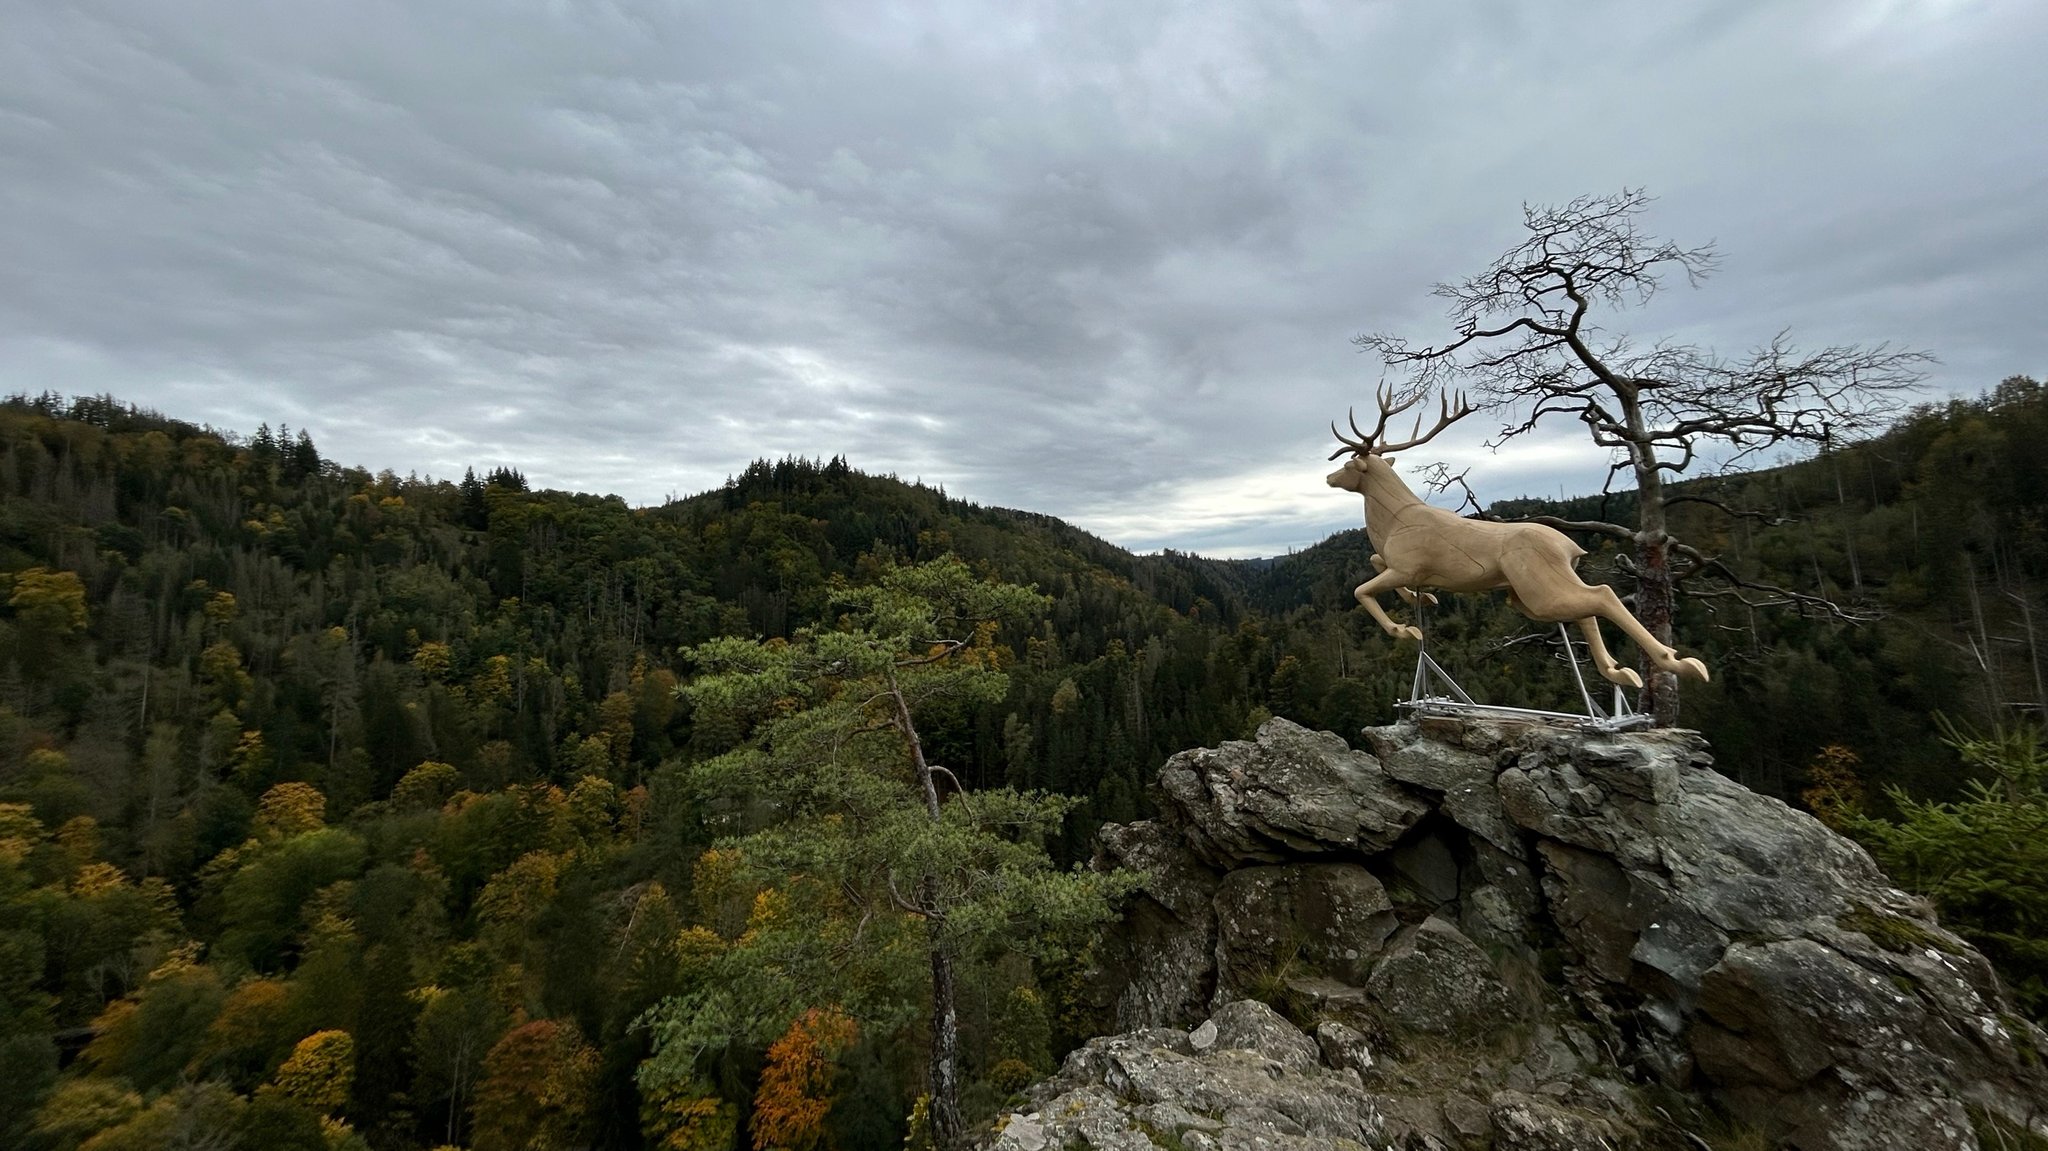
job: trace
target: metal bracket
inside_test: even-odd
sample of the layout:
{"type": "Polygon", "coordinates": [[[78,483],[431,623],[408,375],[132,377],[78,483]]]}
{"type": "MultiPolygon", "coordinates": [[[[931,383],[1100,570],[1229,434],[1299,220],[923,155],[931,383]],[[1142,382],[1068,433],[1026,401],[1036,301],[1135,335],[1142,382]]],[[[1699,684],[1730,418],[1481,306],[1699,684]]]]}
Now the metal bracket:
{"type": "MultiPolygon", "coordinates": [[[[1595,702],[1588,687],[1566,624],[1559,623],[1559,633],[1585,710],[1584,714],[1476,703],[1426,649],[1426,641],[1418,641],[1418,656],[1409,699],[1396,703],[1396,708],[1420,715],[1532,720],[1602,732],[1616,732],[1649,726],[1653,717],[1633,711],[1619,685],[1614,685],[1611,711],[1603,711],[1595,702]],[[1432,683],[1439,684],[1449,695],[1432,692],[1432,683]]],[[[1423,605],[1419,600],[1415,605],[1418,617],[1423,616],[1423,605]]]]}

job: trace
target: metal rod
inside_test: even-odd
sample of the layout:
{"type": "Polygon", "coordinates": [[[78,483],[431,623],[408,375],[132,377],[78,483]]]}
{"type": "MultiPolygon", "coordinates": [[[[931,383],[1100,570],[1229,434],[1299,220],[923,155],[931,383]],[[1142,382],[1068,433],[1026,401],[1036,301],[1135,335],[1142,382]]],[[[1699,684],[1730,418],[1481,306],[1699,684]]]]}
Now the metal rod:
{"type": "Polygon", "coordinates": [[[1433,658],[1424,653],[1422,659],[1426,661],[1429,668],[1447,689],[1451,691],[1456,699],[1467,705],[1478,706],[1454,679],[1433,658]]]}
{"type": "Polygon", "coordinates": [[[1586,684],[1566,623],[1558,622],[1558,628],[1564,645],[1565,655],[1573,674],[1576,685],[1588,715],[1597,718],[1604,718],[1603,714],[1594,703],[1586,684]]]}
{"type": "Polygon", "coordinates": [[[1396,707],[1424,714],[1457,715],[1519,719],[1536,719],[1606,732],[1616,732],[1648,725],[1650,716],[1638,714],[1625,715],[1612,718],[1599,718],[1571,713],[1497,705],[1468,704],[1446,698],[1428,698],[1400,703],[1396,707]]]}

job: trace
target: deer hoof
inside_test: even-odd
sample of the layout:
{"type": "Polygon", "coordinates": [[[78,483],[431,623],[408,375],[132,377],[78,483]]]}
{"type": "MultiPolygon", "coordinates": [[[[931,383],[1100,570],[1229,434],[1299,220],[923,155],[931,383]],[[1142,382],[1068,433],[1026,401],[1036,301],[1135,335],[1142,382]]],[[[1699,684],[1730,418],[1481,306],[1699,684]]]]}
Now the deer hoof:
{"type": "Polygon", "coordinates": [[[1617,666],[1610,670],[1602,671],[1603,677],[1616,684],[1632,690],[1639,690],[1642,686],[1641,677],[1633,669],[1617,666]]]}
{"type": "Polygon", "coordinates": [[[1397,625],[1396,634],[1397,638],[1420,643],[1423,639],[1423,632],[1418,628],[1411,625],[1397,625]]]}
{"type": "Polygon", "coordinates": [[[1680,661],[1677,670],[1679,675],[1694,678],[1702,682],[1707,682],[1711,679],[1707,668],[1701,660],[1689,657],[1680,661]]]}
{"type": "Polygon", "coordinates": [[[1425,604],[1431,606],[1437,605],[1439,601],[1437,597],[1432,593],[1424,591],[1417,593],[1420,600],[1425,604]]]}

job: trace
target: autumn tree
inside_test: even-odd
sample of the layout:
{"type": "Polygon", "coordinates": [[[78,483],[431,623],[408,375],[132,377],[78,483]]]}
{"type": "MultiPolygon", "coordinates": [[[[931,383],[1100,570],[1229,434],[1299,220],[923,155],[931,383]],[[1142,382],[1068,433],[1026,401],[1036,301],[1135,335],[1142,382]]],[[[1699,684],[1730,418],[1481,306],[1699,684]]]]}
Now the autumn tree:
{"type": "MultiPolygon", "coordinates": [[[[1825,597],[1749,579],[1709,551],[1671,535],[1669,508],[1689,501],[1741,514],[1702,493],[1668,493],[1666,484],[1689,473],[1723,468],[1787,443],[1825,446],[1880,431],[1896,411],[1899,394],[1920,381],[1927,354],[1881,344],[1800,350],[1781,331],[1747,353],[1731,356],[1691,343],[1661,339],[1644,342],[1606,331],[1595,320],[1599,311],[1646,304],[1669,275],[1681,275],[1695,285],[1716,267],[1712,244],[1689,248],[1638,231],[1650,197],[1639,189],[1523,209],[1526,237],[1476,276],[1438,284],[1433,293],[1449,302],[1450,335],[1421,348],[1399,336],[1375,332],[1356,341],[1406,378],[1401,391],[1461,388],[1506,420],[1491,446],[1497,447],[1559,418],[1579,421],[1596,444],[1614,453],[1608,479],[1633,479],[1636,524],[1549,520],[1554,527],[1609,536],[1631,549],[1621,562],[1636,582],[1634,612],[1660,641],[1670,644],[1675,592],[1840,613],[1825,597]]],[[[1645,664],[1642,706],[1662,726],[1677,722],[1677,677],[1645,664]]]]}
{"type": "Polygon", "coordinates": [[[312,1034],[299,1041],[264,1090],[316,1113],[332,1114],[341,1110],[349,1100],[355,1076],[355,1042],[348,1032],[331,1029],[312,1034]]]}
{"type": "MultiPolygon", "coordinates": [[[[33,680],[51,679],[59,667],[77,663],[70,650],[72,637],[86,630],[88,616],[85,585],[74,571],[33,567],[9,575],[0,573],[0,591],[4,591],[16,624],[11,652],[0,651],[0,655],[12,655],[20,670],[33,680]]],[[[0,630],[0,641],[10,637],[0,630]]]]}
{"type": "Polygon", "coordinates": [[[1006,952],[1050,954],[1085,927],[1103,921],[1128,878],[1054,869],[1043,846],[1077,800],[1000,788],[967,795],[955,773],[928,757],[920,724],[1002,699],[1008,651],[996,641],[1003,622],[1029,619],[1045,602],[1028,589],[978,579],[951,557],[915,566],[883,566],[869,585],[834,585],[835,620],[781,642],[719,638],[689,651],[701,674],[682,690],[700,726],[721,725],[740,739],[739,747],[698,766],[691,780],[709,811],[730,830],[699,880],[700,898],[712,887],[756,893],[736,938],[705,932],[689,949],[695,987],[653,1013],[658,1053],[642,1071],[643,1086],[653,1091],[693,1077],[699,1056],[734,1043],[767,1044],[811,1008],[833,1007],[878,1036],[909,1027],[919,1001],[928,1004],[927,1084],[933,1132],[945,1146],[961,1142],[961,1052],[957,1004],[960,965],[1006,952]],[[922,955],[922,973],[904,959],[922,955]]]}
{"type": "Polygon", "coordinates": [[[770,1046],[756,1095],[752,1134],[755,1151],[814,1151],[826,1141],[825,1122],[834,1101],[835,1060],[856,1038],[857,1026],[851,1018],[832,1008],[812,1008],[796,1019],[785,1034],[770,1046]]]}
{"type": "Polygon", "coordinates": [[[553,1148],[576,1145],[586,1123],[598,1069],[598,1054],[583,1040],[573,1023],[547,1019],[528,1022],[507,1032],[485,1056],[474,1105],[474,1138],[477,1151],[548,1151],[553,1148]]]}

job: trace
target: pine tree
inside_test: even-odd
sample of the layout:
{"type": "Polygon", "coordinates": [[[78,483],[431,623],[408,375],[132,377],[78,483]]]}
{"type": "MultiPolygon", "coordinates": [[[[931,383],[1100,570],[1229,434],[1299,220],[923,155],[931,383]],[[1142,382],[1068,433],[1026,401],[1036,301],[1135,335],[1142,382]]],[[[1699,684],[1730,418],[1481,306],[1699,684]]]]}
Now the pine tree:
{"type": "Polygon", "coordinates": [[[1009,652],[995,641],[1001,624],[1039,612],[1044,601],[1029,589],[976,580],[963,563],[950,557],[911,567],[884,566],[870,586],[835,586],[832,600],[844,611],[831,626],[800,630],[789,642],[719,638],[689,652],[705,674],[682,690],[701,723],[716,719],[745,734],[739,747],[698,767],[692,783],[734,832],[718,846],[724,887],[749,886],[755,894],[744,927],[730,940],[709,935],[690,990],[654,1012],[658,1054],[642,1070],[643,1085],[654,1090],[695,1077],[698,1058],[735,1043],[765,1045],[813,1007],[842,1011],[872,1035],[908,1028],[921,1000],[929,1005],[927,1083],[931,1128],[941,1146],[964,1140],[957,998],[960,967],[1005,952],[1049,955],[1108,914],[1131,877],[1055,870],[1044,849],[1076,799],[1002,789],[966,794],[954,772],[929,760],[919,724],[942,711],[998,702],[1006,693],[1009,652]]]}

